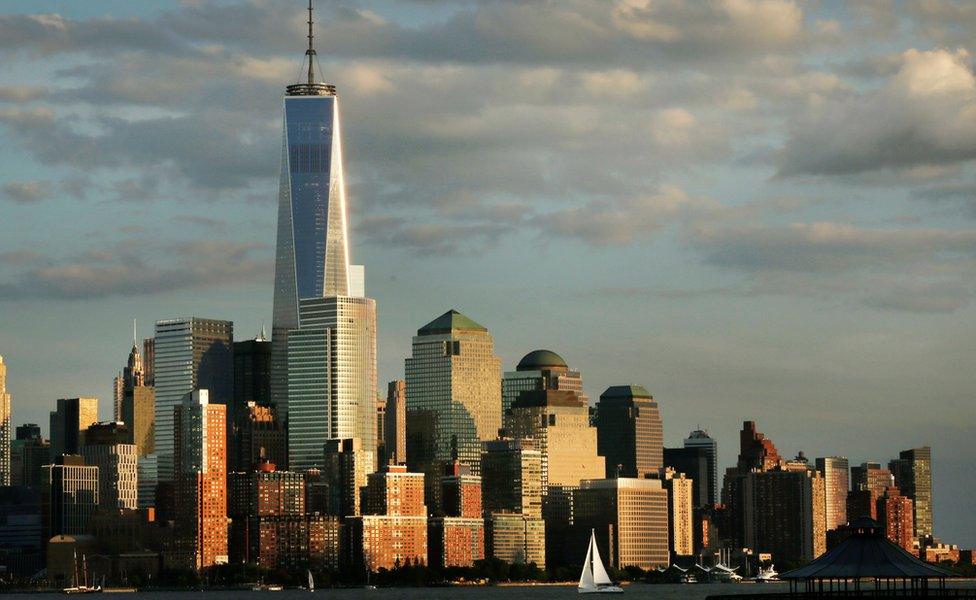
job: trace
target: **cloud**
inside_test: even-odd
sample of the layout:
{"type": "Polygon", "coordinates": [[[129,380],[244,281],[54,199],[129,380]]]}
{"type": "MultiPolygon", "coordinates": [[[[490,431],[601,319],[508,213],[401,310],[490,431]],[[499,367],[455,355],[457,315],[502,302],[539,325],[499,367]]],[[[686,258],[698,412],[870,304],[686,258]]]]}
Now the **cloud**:
{"type": "Polygon", "coordinates": [[[60,259],[19,253],[25,260],[4,260],[8,265],[29,267],[6,281],[0,281],[0,301],[34,299],[85,300],[119,296],[137,296],[167,293],[180,290],[217,286],[263,279],[271,280],[271,261],[263,244],[226,241],[176,243],[150,247],[146,243],[120,244],[108,249],[95,249],[76,258],[60,259]]]}
{"type": "Polygon", "coordinates": [[[780,176],[815,175],[849,175],[884,169],[900,170],[923,167],[950,165],[976,159],[976,79],[972,71],[970,54],[961,48],[954,51],[939,49],[929,51],[907,50],[901,56],[901,67],[879,90],[828,101],[811,109],[811,114],[798,120],[779,158],[778,168],[780,176]]]}
{"type": "Polygon", "coordinates": [[[6,198],[14,202],[25,204],[37,202],[51,197],[52,191],[49,183],[42,181],[11,181],[6,183],[0,188],[0,192],[6,198]]]}
{"type": "Polygon", "coordinates": [[[495,245],[501,236],[512,231],[512,227],[497,223],[457,224],[450,223],[445,224],[417,223],[404,218],[391,216],[379,216],[363,218],[356,229],[357,233],[362,234],[366,243],[405,249],[418,255],[433,256],[448,256],[460,254],[470,254],[495,245]]]}

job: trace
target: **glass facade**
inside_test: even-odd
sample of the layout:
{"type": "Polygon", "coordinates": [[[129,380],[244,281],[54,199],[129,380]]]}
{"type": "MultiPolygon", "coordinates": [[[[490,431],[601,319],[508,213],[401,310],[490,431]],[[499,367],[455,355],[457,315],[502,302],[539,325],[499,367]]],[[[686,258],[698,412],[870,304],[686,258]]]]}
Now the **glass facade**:
{"type": "Polygon", "coordinates": [[[376,370],[376,302],[370,298],[333,297],[304,299],[300,302],[301,326],[288,332],[287,391],[290,403],[288,429],[289,465],[293,471],[323,466],[323,445],[330,439],[357,438],[365,448],[374,449],[377,443],[376,420],[377,375],[376,370]]]}
{"type": "Polygon", "coordinates": [[[289,95],[285,97],[278,219],[272,340],[273,344],[271,393],[283,416],[287,416],[287,331],[299,327],[299,299],[344,296],[349,293],[349,273],[344,183],[339,122],[338,99],[331,87],[323,86],[308,95],[289,95]]]}
{"type": "Polygon", "coordinates": [[[155,399],[155,451],[158,457],[158,476],[160,481],[173,481],[173,459],[174,445],[173,412],[181,403],[185,395],[197,389],[207,389],[212,403],[225,404],[230,401],[232,390],[232,360],[233,324],[229,321],[189,318],[160,321],[156,323],[154,347],[155,399]]]}
{"type": "Polygon", "coordinates": [[[688,438],[684,439],[684,448],[702,448],[706,451],[708,476],[707,482],[707,503],[713,505],[719,503],[718,470],[718,445],[716,440],[708,435],[707,431],[699,429],[691,432],[688,438]]]}
{"type": "Polygon", "coordinates": [[[3,357],[0,355],[0,486],[6,486],[11,484],[11,457],[10,453],[11,443],[11,403],[10,395],[6,390],[6,366],[3,361],[3,357]]]}

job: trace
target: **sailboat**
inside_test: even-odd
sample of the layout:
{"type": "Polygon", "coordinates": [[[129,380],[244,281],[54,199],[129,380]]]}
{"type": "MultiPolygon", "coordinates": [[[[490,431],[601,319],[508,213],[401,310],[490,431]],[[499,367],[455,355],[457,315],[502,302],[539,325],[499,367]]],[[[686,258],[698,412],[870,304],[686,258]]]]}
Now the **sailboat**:
{"type": "Polygon", "coordinates": [[[100,593],[103,587],[97,585],[89,586],[88,581],[87,559],[85,554],[82,559],[83,569],[83,583],[79,581],[77,570],[77,556],[75,551],[73,557],[75,566],[73,586],[71,587],[63,588],[62,592],[66,594],[79,594],[100,593]]]}
{"type": "Polygon", "coordinates": [[[307,570],[308,582],[308,591],[313,592],[315,591],[314,579],[310,570],[307,570]]]}
{"type": "Polygon", "coordinates": [[[578,586],[578,593],[622,593],[623,589],[613,584],[601,560],[595,538],[595,532],[591,529],[591,535],[578,586]]]}

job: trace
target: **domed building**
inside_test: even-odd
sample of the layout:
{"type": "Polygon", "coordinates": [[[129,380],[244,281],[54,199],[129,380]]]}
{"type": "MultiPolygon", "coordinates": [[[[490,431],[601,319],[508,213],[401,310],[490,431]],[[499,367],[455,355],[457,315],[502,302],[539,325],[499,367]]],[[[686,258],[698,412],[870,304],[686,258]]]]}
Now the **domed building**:
{"type": "Polygon", "coordinates": [[[573,391],[584,404],[588,404],[588,397],[584,394],[580,372],[570,369],[564,359],[555,352],[545,349],[538,349],[528,353],[519,361],[515,371],[505,373],[502,382],[502,414],[505,415],[523,391],[546,390],[573,391]]]}

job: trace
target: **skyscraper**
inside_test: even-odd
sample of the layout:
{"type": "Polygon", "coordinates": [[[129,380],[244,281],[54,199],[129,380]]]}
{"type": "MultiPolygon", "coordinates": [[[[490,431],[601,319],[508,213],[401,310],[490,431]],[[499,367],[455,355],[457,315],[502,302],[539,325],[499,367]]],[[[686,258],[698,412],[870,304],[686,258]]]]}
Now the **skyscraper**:
{"type": "Polygon", "coordinates": [[[199,389],[207,389],[209,401],[214,404],[226,404],[230,399],[232,392],[232,358],[233,324],[229,321],[195,318],[197,317],[158,321],[155,327],[154,360],[155,394],[155,449],[158,456],[158,477],[161,482],[173,482],[173,466],[174,436],[173,419],[174,409],[181,406],[185,395],[199,389]]]}
{"type": "Polygon", "coordinates": [[[209,402],[208,390],[203,389],[187,393],[179,406],[173,408],[173,468],[176,478],[177,533],[179,545],[186,566],[199,569],[228,562],[226,428],[226,406],[209,402]]]}
{"type": "Polygon", "coordinates": [[[692,501],[695,508],[706,507],[712,504],[708,498],[710,473],[707,449],[700,447],[683,447],[681,448],[663,448],[663,458],[665,467],[673,469],[678,473],[683,473],[692,481],[693,493],[692,501]]]}
{"type": "Polygon", "coordinates": [[[88,535],[91,518],[99,504],[99,491],[98,467],[86,465],[81,457],[76,455],[58,455],[54,464],[44,465],[43,470],[42,509],[43,541],[55,535],[88,535]]]}
{"type": "Polygon", "coordinates": [[[4,486],[11,485],[11,398],[6,389],[6,365],[3,361],[3,357],[0,355],[0,486],[4,486]]]}
{"type": "Polygon", "coordinates": [[[574,392],[580,399],[584,405],[588,405],[588,397],[584,394],[580,372],[569,369],[564,359],[559,355],[549,350],[541,349],[526,354],[517,365],[514,372],[505,372],[502,383],[502,411],[503,416],[519,398],[520,392],[534,390],[557,390],[574,392]]]}
{"type": "Polygon", "coordinates": [[[502,423],[500,360],[494,353],[493,340],[487,329],[459,312],[450,310],[418,330],[412,342],[412,356],[405,360],[406,388],[408,420],[415,419],[416,428],[408,426],[409,435],[407,453],[413,470],[426,470],[434,462],[442,465],[432,470],[439,473],[443,465],[455,459],[470,466],[476,474],[480,466],[481,441],[494,439],[502,423]]]}
{"type": "Polygon", "coordinates": [[[848,522],[847,509],[847,498],[849,490],[849,460],[845,457],[825,457],[816,459],[816,468],[822,474],[824,479],[826,506],[825,518],[827,531],[835,529],[844,525],[848,522]]]}
{"type": "Polygon", "coordinates": [[[283,102],[284,118],[278,205],[272,341],[271,393],[284,421],[290,425],[290,409],[288,395],[288,333],[300,326],[299,299],[350,295],[346,208],[338,95],[334,85],[316,82],[314,74],[315,51],[313,47],[312,17],[310,8],[307,57],[308,69],[306,82],[287,86],[283,102]]]}
{"type": "Polygon", "coordinates": [[[404,380],[395,380],[388,383],[384,430],[384,445],[388,461],[395,463],[406,463],[406,384],[404,380]]]}
{"type": "Polygon", "coordinates": [[[594,420],[598,433],[598,453],[606,458],[606,478],[621,477],[634,477],[641,478],[658,471],[663,465],[663,425],[657,403],[644,387],[635,385],[610,386],[601,396],[597,406],[594,420]]]}
{"type": "Polygon", "coordinates": [[[932,466],[931,449],[928,445],[907,450],[901,451],[898,459],[889,462],[889,468],[895,478],[895,483],[904,495],[912,500],[914,504],[914,526],[916,539],[933,535],[932,487],[931,464],[932,466]]]}
{"type": "Polygon", "coordinates": [[[694,553],[694,541],[693,492],[692,480],[686,477],[685,473],[680,473],[669,467],[665,467],[659,472],[663,487],[668,491],[668,517],[670,529],[669,544],[669,550],[672,555],[689,556],[694,553]]]}
{"type": "Polygon", "coordinates": [[[718,444],[716,440],[709,436],[707,430],[697,429],[690,433],[689,437],[684,440],[684,448],[701,448],[705,450],[707,461],[707,467],[709,475],[703,485],[709,506],[719,503],[718,466],[718,444]]]}
{"type": "Polygon", "coordinates": [[[137,478],[137,455],[135,445],[126,442],[130,437],[128,430],[121,422],[106,422],[91,425],[86,432],[84,445],[80,447],[80,454],[84,458],[85,464],[98,467],[99,491],[99,507],[103,509],[134,509],[138,507],[137,500],[138,495],[137,478]]]}
{"type": "Polygon", "coordinates": [[[51,456],[52,462],[59,456],[63,454],[78,455],[80,446],[84,444],[84,432],[93,423],[98,422],[98,398],[68,398],[57,400],[57,409],[50,414],[51,456]]]}
{"type": "Polygon", "coordinates": [[[880,463],[868,461],[858,466],[851,467],[850,471],[851,477],[851,490],[848,497],[847,511],[849,522],[863,516],[869,516],[877,519],[877,501],[884,493],[887,488],[895,485],[893,476],[888,469],[883,469],[880,463]]]}
{"type": "Polygon", "coordinates": [[[342,296],[300,300],[300,327],[289,332],[287,363],[289,408],[287,426],[290,469],[300,471],[321,465],[323,445],[330,439],[357,438],[370,453],[375,471],[376,429],[376,311],[374,299],[342,296]]]}
{"type": "MultiPolygon", "coordinates": [[[[233,343],[233,391],[232,400],[228,407],[228,459],[230,471],[247,471],[253,467],[251,456],[246,456],[241,444],[244,440],[244,430],[254,413],[249,407],[252,404],[262,408],[271,406],[270,388],[271,342],[264,339],[263,333],[254,339],[233,343]]],[[[286,468],[287,456],[276,456],[273,460],[281,469],[286,468]]]]}

